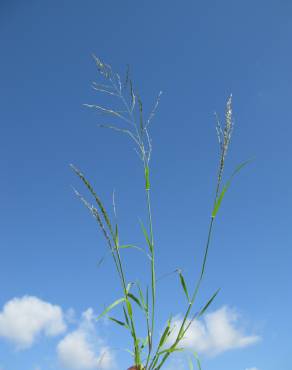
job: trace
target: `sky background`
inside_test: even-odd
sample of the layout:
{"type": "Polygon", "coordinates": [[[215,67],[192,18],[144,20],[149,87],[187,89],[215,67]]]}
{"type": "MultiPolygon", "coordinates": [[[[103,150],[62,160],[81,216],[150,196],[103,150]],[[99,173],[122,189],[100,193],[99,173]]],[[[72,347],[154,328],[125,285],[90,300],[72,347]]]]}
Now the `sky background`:
{"type": "MultiPolygon", "coordinates": [[[[215,128],[214,111],[223,118],[227,97],[233,93],[234,134],[228,155],[225,176],[229,176],[237,164],[249,158],[255,159],[237,177],[224,200],[214,231],[206,275],[198,303],[202,304],[218,288],[222,288],[204,323],[206,347],[202,352],[202,365],[204,370],[270,370],[291,368],[291,251],[291,209],[292,205],[291,176],[292,18],[292,3],[288,0],[154,1],[72,0],[30,1],[0,0],[0,120],[0,159],[1,171],[0,194],[0,369],[63,370],[77,365],[66,362],[62,349],[74,348],[74,338],[84,346],[96,344],[90,354],[95,357],[80,365],[80,370],[93,368],[102,348],[109,347],[116,364],[110,363],[103,368],[125,369],[132,364],[130,355],[122,350],[130,345],[126,332],[107,322],[95,323],[95,318],[103,308],[121,295],[112,263],[101,235],[93,219],[73,193],[72,185],[85,195],[86,191],[68,166],[73,162],[89,177],[106,205],[110,208],[112,192],[115,188],[121,242],[145,246],[138,219],[146,220],[142,167],[130,141],[121,135],[97,128],[106,118],[84,107],[83,103],[111,105],[111,100],[91,89],[91,82],[100,80],[91,55],[98,55],[122,75],[129,63],[134,81],[144,103],[145,111],[150,112],[159,91],[163,91],[159,108],[152,125],[153,153],[151,164],[153,213],[158,277],[181,267],[188,281],[194,281],[198,273],[212,207],[219,151],[215,128]],[[233,333],[229,342],[218,346],[209,343],[213,334],[218,340],[230,329],[233,333]],[[226,323],[228,329],[214,332],[210,323],[214,317],[226,323]],[[103,255],[106,259],[99,268],[96,264],[103,255]],[[241,339],[248,343],[238,348],[241,339]]],[[[180,315],[185,309],[185,300],[176,275],[172,274],[158,283],[157,329],[161,331],[169,313],[180,315]]],[[[129,281],[145,281],[148,272],[144,254],[127,249],[124,253],[129,281]]],[[[180,355],[168,366],[183,370],[187,368],[180,355]]]]}

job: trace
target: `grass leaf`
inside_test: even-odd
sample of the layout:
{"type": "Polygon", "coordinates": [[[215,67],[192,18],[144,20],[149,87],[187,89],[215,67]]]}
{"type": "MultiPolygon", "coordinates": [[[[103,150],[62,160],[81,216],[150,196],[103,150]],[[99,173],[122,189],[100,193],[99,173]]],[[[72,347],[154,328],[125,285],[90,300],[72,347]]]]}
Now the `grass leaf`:
{"type": "Polygon", "coordinates": [[[140,221],[140,224],[145,238],[148,245],[149,249],[152,255],[153,251],[153,246],[151,242],[148,234],[145,227],[144,228],[144,224],[140,221]]]}
{"type": "Polygon", "coordinates": [[[170,348],[163,350],[158,353],[159,356],[164,353],[171,353],[176,352],[183,351],[186,349],[184,348],[177,347],[173,348],[175,347],[170,347],[170,348]]]}
{"type": "Polygon", "coordinates": [[[119,320],[114,318],[115,317],[109,317],[109,321],[110,320],[121,326],[125,327],[125,328],[129,329],[129,326],[125,323],[119,320]]]}
{"type": "Polygon", "coordinates": [[[246,161],[241,164],[235,169],[230,178],[225,185],[222,190],[219,196],[216,200],[212,213],[212,218],[215,218],[218,212],[226,192],[230,186],[233,179],[236,174],[245,166],[249,163],[251,162],[251,160],[247,160],[249,161],[246,161]]]}
{"type": "Polygon", "coordinates": [[[158,352],[159,350],[165,343],[168,337],[170,332],[171,318],[170,318],[167,323],[167,325],[162,335],[161,336],[158,347],[158,352]]]}
{"type": "Polygon", "coordinates": [[[185,281],[184,277],[183,276],[181,271],[179,271],[179,275],[181,284],[187,298],[188,302],[190,302],[190,298],[189,295],[185,281]]]}
{"type": "Polygon", "coordinates": [[[144,308],[143,307],[140,301],[134,294],[130,293],[128,293],[128,297],[132,299],[140,308],[144,308]]]}
{"type": "Polygon", "coordinates": [[[138,291],[139,293],[140,301],[142,305],[145,312],[147,312],[148,308],[146,304],[142,290],[139,283],[137,282],[138,291]]]}
{"type": "Polygon", "coordinates": [[[196,360],[197,365],[199,370],[202,370],[201,365],[198,354],[196,352],[192,352],[192,353],[196,360]]]}
{"type": "Polygon", "coordinates": [[[191,358],[188,358],[188,362],[189,368],[190,370],[194,370],[194,368],[193,363],[191,358]]]}
{"type": "Polygon", "coordinates": [[[132,319],[133,315],[133,312],[131,304],[129,300],[127,299],[126,298],[126,303],[128,311],[128,313],[131,319],[132,319]]]}
{"type": "Polygon", "coordinates": [[[198,317],[201,317],[205,312],[211,304],[219,292],[220,290],[219,288],[212,296],[205,305],[200,311],[198,315],[198,317]]]}
{"type": "Polygon", "coordinates": [[[125,319],[126,322],[129,327],[130,325],[130,324],[128,316],[124,307],[123,305],[123,311],[125,319]]]}
{"type": "Polygon", "coordinates": [[[134,245],[130,245],[131,244],[127,245],[121,245],[120,244],[119,249],[130,249],[130,248],[138,250],[141,252],[146,253],[144,249],[134,245]]]}
{"type": "Polygon", "coordinates": [[[99,315],[97,319],[99,319],[105,315],[115,307],[121,303],[125,301],[125,298],[121,298],[117,300],[110,305],[99,315]]]}

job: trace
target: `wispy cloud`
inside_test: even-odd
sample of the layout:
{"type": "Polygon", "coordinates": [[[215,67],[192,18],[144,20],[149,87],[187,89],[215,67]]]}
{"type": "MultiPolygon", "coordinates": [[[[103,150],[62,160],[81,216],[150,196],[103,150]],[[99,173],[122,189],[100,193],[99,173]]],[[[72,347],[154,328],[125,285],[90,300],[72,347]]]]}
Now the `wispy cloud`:
{"type": "Polygon", "coordinates": [[[254,367],[250,368],[246,368],[245,370],[260,370],[258,368],[254,367]]]}
{"type": "MultiPolygon", "coordinates": [[[[182,343],[185,348],[196,350],[197,352],[211,356],[217,355],[226,351],[238,348],[243,348],[254,344],[260,340],[260,337],[256,335],[246,335],[240,327],[239,324],[239,316],[236,311],[225,306],[215,311],[205,315],[204,319],[199,321],[195,320],[191,325],[182,343]]],[[[178,317],[174,322],[175,328],[170,337],[169,342],[172,343],[177,335],[182,320],[178,317]]],[[[258,370],[252,368],[250,370],[258,370]]]]}
{"type": "Polygon", "coordinates": [[[44,301],[32,296],[25,296],[21,298],[15,298],[7,302],[0,313],[0,336],[10,341],[16,345],[18,349],[30,348],[40,334],[47,336],[55,336],[61,334],[66,330],[66,326],[63,317],[62,309],[58,306],[44,301]]]}
{"type": "Polygon", "coordinates": [[[104,369],[111,369],[115,368],[113,355],[108,347],[102,345],[100,339],[96,336],[93,321],[93,313],[92,309],[89,309],[83,313],[81,322],[77,330],[68,333],[59,343],[57,347],[57,352],[59,360],[63,367],[74,370],[104,369]]]}

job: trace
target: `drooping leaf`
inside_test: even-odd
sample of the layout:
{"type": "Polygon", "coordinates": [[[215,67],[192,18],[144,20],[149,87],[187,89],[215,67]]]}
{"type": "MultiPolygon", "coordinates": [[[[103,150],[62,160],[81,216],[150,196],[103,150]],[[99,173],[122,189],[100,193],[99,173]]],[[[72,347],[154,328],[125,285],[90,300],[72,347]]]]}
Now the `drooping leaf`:
{"type": "Polygon", "coordinates": [[[129,327],[126,323],[119,320],[113,317],[109,317],[109,321],[110,320],[121,326],[125,327],[125,328],[129,329],[129,327]]]}
{"type": "Polygon", "coordinates": [[[128,297],[132,299],[140,308],[143,308],[141,303],[139,299],[133,294],[132,293],[128,293],[128,297]]]}
{"type": "Polygon", "coordinates": [[[188,302],[190,301],[189,293],[188,292],[184,277],[183,276],[181,271],[179,269],[179,276],[181,284],[187,298],[188,302]]]}

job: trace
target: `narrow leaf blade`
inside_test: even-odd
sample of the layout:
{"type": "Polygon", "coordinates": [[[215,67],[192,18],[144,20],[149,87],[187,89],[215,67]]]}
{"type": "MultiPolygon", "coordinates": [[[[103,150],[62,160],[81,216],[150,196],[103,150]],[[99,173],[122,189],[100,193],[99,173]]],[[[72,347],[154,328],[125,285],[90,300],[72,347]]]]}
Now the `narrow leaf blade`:
{"type": "Polygon", "coordinates": [[[201,365],[198,354],[195,352],[193,352],[193,356],[195,357],[197,364],[199,370],[202,370],[201,365]]]}
{"type": "Polygon", "coordinates": [[[132,299],[140,308],[143,308],[141,303],[139,299],[133,294],[132,293],[128,293],[128,297],[132,299]]]}
{"type": "Polygon", "coordinates": [[[118,299],[110,305],[99,315],[97,319],[99,319],[105,315],[115,307],[121,303],[125,301],[125,298],[121,298],[119,299],[118,299]]]}
{"type": "Polygon", "coordinates": [[[145,238],[148,245],[149,249],[152,254],[153,251],[153,247],[147,232],[146,229],[141,221],[140,220],[140,224],[145,238]]]}
{"type": "Polygon", "coordinates": [[[226,193],[226,192],[230,186],[232,181],[236,174],[238,174],[244,166],[245,167],[249,162],[250,164],[251,160],[249,160],[242,163],[238,166],[236,168],[232,174],[230,178],[225,185],[222,190],[220,194],[215,203],[212,213],[212,218],[215,218],[219,210],[223,199],[226,193]]]}
{"type": "Polygon", "coordinates": [[[201,317],[205,312],[211,304],[219,292],[220,290],[219,288],[212,296],[205,305],[200,311],[198,315],[198,317],[201,317]]]}
{"type": "Polygon", "coordinates": [[[180,282],[184,291],[188,301],[190,301],[189,295],[186,283],[184,278],[180,270],[179,273],[180,282]]]}
{"type": "Polygon", "coordinates": [[[126,323],[119,320],[113,317],[109,317],[109,321],[110,320],[121,326],[128,328],[129,328],[127,324],[126,323]]]}

